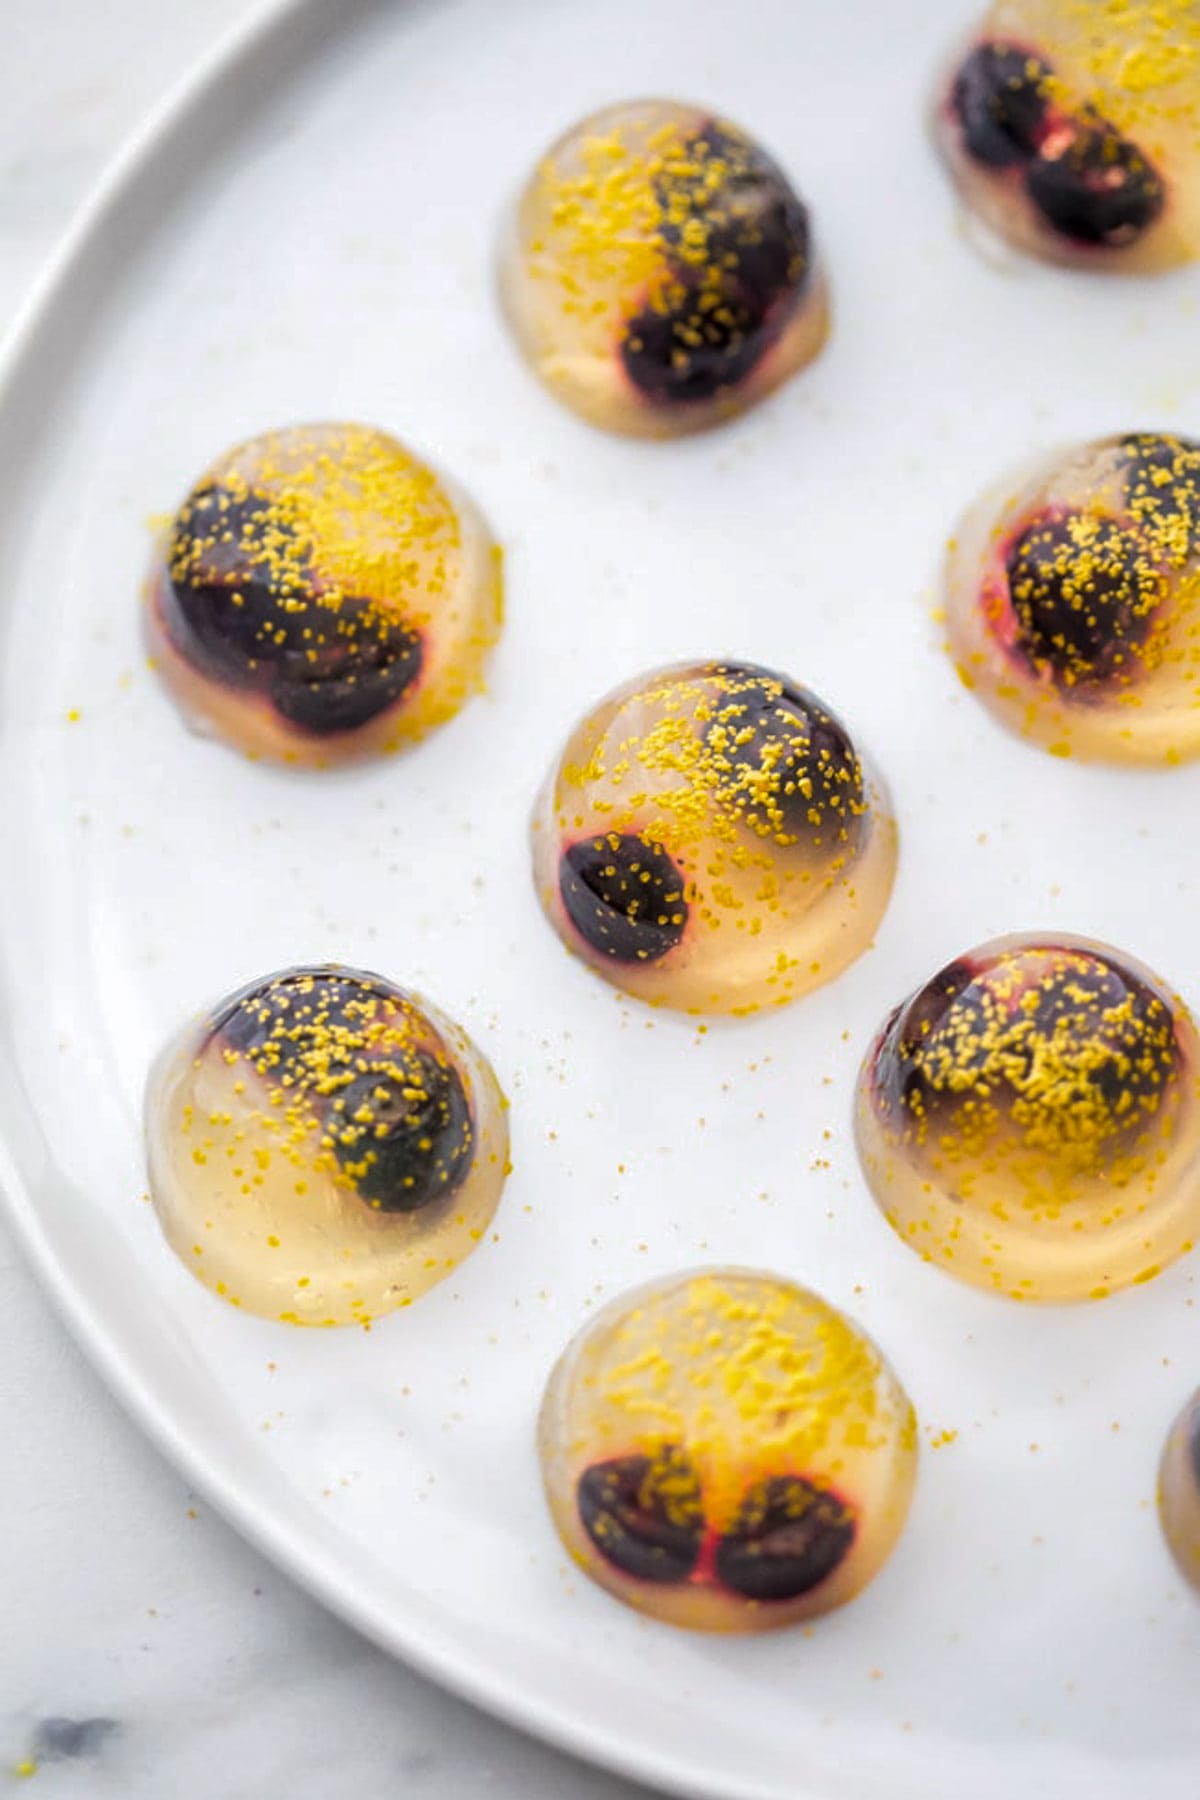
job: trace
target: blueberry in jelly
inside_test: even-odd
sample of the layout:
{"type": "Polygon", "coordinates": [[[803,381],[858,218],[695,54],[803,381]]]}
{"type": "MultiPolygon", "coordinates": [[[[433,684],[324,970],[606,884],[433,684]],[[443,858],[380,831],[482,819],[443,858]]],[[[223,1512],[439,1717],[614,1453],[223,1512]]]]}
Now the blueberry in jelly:
{"type": "Polygon", "coordinates": [[[680,153],[655,175],[655,195],[661,211],[661,237],[676,270],[720,266],[735,271],[740,281],[767,305],[782,292],[791,293],[809,270],[810,230],[807,209],[791,188],[780,166],[742,132],[710,118],[680,144],[680,153]]]}
{"type": "Polygon", "coordinates": [[[1031,975],[1025,979],[1017,962],[999,978],[985,961],[977,970],[960,961],[933,979],[888,1027],[876,1079],[887,1084],[888,1102],[903,1104],[911,1118],[947,1143],[953,1131],[984,1133],[988,1109],[1009,1106],[1034,1136],[1047,1141],[1070,1118],[1077,1150],[1082,1149],[1089,1130],[1104,1128],[1112,1139],[1144,1129],[1176,1073],[1176,1044],[1169,1005],[1130,970],[1094,958],[1064,957],[1060,962],[1030,963],[1031,975]]]}
{"type": "Polygon", "coordinates": [[[711,425],[756,401],[815,356],[828,329],[825,290],[817,272],[809,213],[780,167],[740,128],[693,107],[653,100],[608,108],[568,132],[540,163],[519,202],[502,269],[502,296],[517,338],[537,373],[570,405],[601,426],[638,435],[667,436],[711,425]]]}
{"type": "Polygon", "coordinates": [[[1045,939],[1028,933],[981,946],[922,988],[887,1019],[862,1066],[856,1116],[859,1156],[877,1202],[904,1242],[927,1260],[978,1286],[1022,1300],[1058,1301],[1100,1297],[1149,1279],[1192,1246],[1200,1226],[1200,1108],[1196,1031],[1186,1011],[1148,970],[1105,946],[1073,938],[1045,939]]]}
{"type": "Polygon", "coordinates": [[[847,842],[856,834],[865,811],[862,768],[843,724],[809,691],[753,665],[722,664],[718,672],[728,682],[706,731],[706,740],[728,789],[729,800],[753,828],[787,840],[822,833],[847,842]]]}
{"type": "Polygon", "coordinates": [[[691,1011],[741,1014],[792,1000],[833,977],[865,949],[891,890],[896,837],[884,791],[835,714],[809,690],[761,665],[716,661],[652,671],[601,700],[573,731],[538,797],[532,828],[534,875],[542,905],[562,940],[612,983],[645,1000],[691,1011]]]}
{"type": "MultiPolygon", "coordinates": [[[[1033,1081],[1035,1057],[1048,1055],[1061,1060],[1065,1080],[1073,1084],[1081,1112],[1092,1104],[1089,1088],[1112,1117],[1132,1125],[1154,1114],[1179,1070],[1180,1056],[1169,1002],[1131,969],[1118,969],[1099,960],[1071,968],[1065,979],[1043,983],[1036,989],[1036,1004],[1026,1007],[1030,1033],[1017,1052],[1028,1067],[1023,1078],[1028,1086],[1033,1081]]],[[[1066,1105],[1069,1098],[1064,1087],[1056,1098],[1066,1105]]]]}
{"type": "Polygon", "coordinates": [[[899,1027],[899,1043],[904,1054],[910,1057],[916,1054],[939,1025],[949,1008],[971,989],[974,971],[970,963],[957,958],[940,971],[917,993],[903,1010],[897,1009],[892,1022],[899,1027]]]}
{"type": "Polygon", "coordinates": [[[780,332],[799,300],[811,268],[808,213],[776,165],[753,144],[711,120],[685,146],[657,183],[670,274],[655,298],[629,321],[619,351],[630,380],[650,399],[671,405],[706,401],[745,378],[780,332]]]}
{"type": "Polygon", "coordinates": [[[1164,592],[1162,576],[1148,554],[1148,546],[1135,525],[1081,510],[1038,519],[1023,531],[1008,553],[1006,564],[1008,587],[1023,649],[1031,661],[1048,664],[1062,679],[1079,682],[1103,680],[1129,660],[1130,650],[1143,642],[1164,592]]]}
{"type": "Polygon", "coordinates": [[[946,563],[947,644],[963,682],[1004,724],[1056,755],[1170,766],[1200,753],[1200,663],[1194,651],[1200,624],[1200,445],[1169,433],[1132,432],[1058,449],[998,485],[971,508],[951,536],[946,563]]]}
{"type": "Polygon", "coordinates": [[[1177,561],[1194,554],[1200,542],[1200,443],[1179,436],[1150,433],[1132,433],[1121,437],[1119,447],[1126,474],[1126,490],[1130,511],[1137,522],[1157,531],[1169,561],[1177,561]]]}
{"type": "Polygon", "coordinates": [[[254,755],[313,768],[395,749],[448,719],[482,682],[482,669],[500,624],[499,554],[472,503],[387,434],[365,426],[320,424],[267,432],[227,452],[194,486],[167,533],[147,591],[147,628],[156,665],[190,722],[254,755]]]}
{"type": "Polygon", "coordinates": [[[900,1536],[913,1489],[917,1452],[915,1417],[903,1389],[874,1345],[848,1320],[811,1291],[766,1274],[734,1269],[682,1273],[623,1295],[590,1319],[564,1351],[548,1383],[538,1426],[547,1501],[564,1546],[590,1577],[618,1598],[659,1619],[698,1629],[745,1632],[782,1627],[843,1605],[876,1576],[900,1536]]]}
{"type": "Polygon", "coordinates": [[[365,603],[351,600],[345,604],[349,614],[344,635],[317,650],[289,649],[282,654],[269,690],[277,711],[294,725],[318,735],[357,730],[399,700],[419,676],[422,664],[422,641],[415,632],[374,619],[365,603]]]}
{"type": "Polygon", "coordinates": [[[648,398],[656,402],[683,405],[708,401],[745,377],[766,348],[766,310],[757,302],[745,297],[734,282],[725,281],[691,290],[679,282],[677,303],[668,312],[647,306],[630,321],[620,344],[621,361],[632,383],[648,398]]]}
{"type": "Polygon", "coordinates": [[[726,1587],[755,1601],[782,1601],[808,1593],[825,1581],[846,1557],[854,1540],[854,1514],[834,1493],[798,1476],[776,1476],[758,1485],[746,1498],[733,1528],[720,1537],[715,1556],[715,1575],[726,1587]]]}
{"type": "Polygon", "coordinates": [[[452,1065],[418,1049],[399,1060],[391,1057],[380,1069],[357,1076],[332,1102],[330,1126],[337,1160],[365,1201],[384,1212],[414,1212],[459,1188],[469,1173],[474,1152],[470,1112],[461,1078],[452,1065]]]}
{"type": "Polygon", "coordinates": [[[385,1023],[390,1003],[387,988],[365,976],[309,971],[256,986],[224,1006],[210,1030],[263,1080],[278,1084],[281,1097],[303,1099],[326,1134],[339,1166],[365,1201],[385,1212],[415,1211],[462,1185],[470,1169],[473,1153],[471,1115],[462,1081],[454,1065],[385,1023]]]}
{"type": "Polygon", "coordinates": [[[340,973],[326,967],[276,975],[268,983],[256,982],[226,1000],[214,1013],[209,1028],[210,1036],[222,1038],[222,1047],[253,1061],[259,1074],[277,1070],[293,1079],[292,1065],[317,1056],[322,1072],[338,1072],[350,1066],[359,1049],[354,1012],[368,1001],[385,999],[387,989],[360,972],[340,973]]]}
{"type": "Polygon", "coordinates": [[[689,909],[684,894],[684,880],[675,862],[662,846],[632,834],[612,832],[572,844],[562,857],[559,884],[563,907],[587,945],[597,953],[621,962],[650,962],[663,958],[680,943],[686,930],[689,909]]]}
{"type": "Polygon", "coordinates": [[[951,176],[971,211],[1008,242],[1036,257],[1094,272],[1159,272],[1195,259],[1200,250],[1200,92],[1195,73],[1195,10],[1191,0],[1142,0],[1106,6],[1082,0],[993,0],[967,49],[959,54],[937,97],[933,124],[951,176]]]}
{"type": "Polygon", "coordinates": [[[1130,969],[1121,968],[1113,959],[1069,955],[1030,960],[1030,974],[983,969],[963,994],[948,1003],[941,1025],[941,1042],[936,1035],[915,1052],[946,1093],[964,1094],[960,1074],[969,1076],[973,1095],[1015,1094],[1014,1109],[1043,1138],[1051,1135],[1052,1115],[1060,1111],[1079,1145],[1093,1131],[1106,1142],[1136,1131],[1155,1113],[1178,1066],[1171,1007],[1130,969]]]}
{"type": "Polygon", "coordinates": [[[1066,127],[1049,138],[1025,171],[1028,194],[1047,223],[1065,238],[1082,245],[1121,247],[1131,243],[1158,221],[1166,201],[1162,179],[1144,152],[1103,120],[1066,127]]]}
{"type": "Polygon", "coordinates": [[[283,971],[244,987],[178,1035],[161,1055],[148,1081],[145,1114],[151,1197],[168,1241],[193,1274],[228,1303],[290,1324],[360,1324],[411,1301],[453,1270],[484,1236],[508,1172],[505,1103],[489,1065],[463,1031],[432,1007],[377,975],[326,964],[283,971]]]}
{"type": "Polygon", "coordinates": [[[163,599],[168,616],[175,621],[178,635],[212,674],[245,685],[254,685],[257,671],[277,661],[283,647],[302,648],[302,612],[295,603],[309,574],[304,549],[289,525],[274,516],[269,497],[261,494],[239,494],[215,484],[195,491],[176,518],[167,555],[163,599]]]}
{"type": "MultiPolygon", "coordinates": [[[[781,302],[789,308],[798,301],[812,273],[811,229],[808,210],[777,163],[749,139],[710,120],[697,135],[691,152],[699,156],[706,186],[712,188],[711,169],[721,167],[717,202],[707,205],[708,260],[734,273],[742,290],[755,299],[764,312],[781,302]]],[[[679,228],[672,221],[671,194],[666,195],[667,224],[663,236],[672,243],[679,228]]],[[[698,194],[695,209],[704,210],[705,200],[698,194]]]]}
{"type": "Polygon", "coordinates": [[[323,610],[316,594],[314,574],[301,535],[266,495],[241,497],[213,486],[192,497],[177,519],[167,560],[166,607],[208,672],[246,687],[257,685],[269,693],[279,714],[303,729],[318,735],[356,730],[398,700],[421,670],[420,636],[391,620],[377,604],[351,596],[338,596],[336,605],[323,610]]]}
{"type": "Polygon", "coordinates": [[[987,42],[972,49],[956,75],[952,91],[952,105],[960,125],[966,150],[979,162],[995,169],[1025,162],[1034,155],[1047,110],[1046,80],[1050,72],[1040,59],[1026,51],[996,42],[987,42]]]}
{"type": "Polygon", "coordinates": [[[901,1008],[894,1009],[882,1033],[889,1054],[879,1057],[876,1076],[889,1106],[906,1108],[912,1115],[929,1114],[938,1102],[938,1080],[935,1072],[941,1066],[945,1023],[949,1020],[950,1053],[958,1066],[976,1070],[981,1062],[984,1038],[986,996],[974,985],[974,972],[967,962],[957,959],[936,975],[901,1008]]]}
{"type": "Polygon", "coordinates": [[[700,1556],[704,1525],[700,1488],[694,1471],[674,1447],[666,1447],[653,1457],[632,1454],[589,1466],[580,1475],[576,1489],[579,1518],[591,1542],[605,1559],[629,1577],[653,1583],[676,1583],[688,1579],[700,1556]]]}

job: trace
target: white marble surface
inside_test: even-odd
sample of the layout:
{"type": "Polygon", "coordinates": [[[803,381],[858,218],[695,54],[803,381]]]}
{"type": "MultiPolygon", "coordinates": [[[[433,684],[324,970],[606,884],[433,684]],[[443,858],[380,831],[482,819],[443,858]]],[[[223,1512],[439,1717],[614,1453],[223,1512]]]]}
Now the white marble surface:
{"type": "MultiPolygon", "coordinates": [[[[427,1800],[636,1800],[640,1790],[577,1766],[440,1693],[333,1620],[236,1538],[139,1436],[72,1345],[0,1223],[0,1467],[0,1792],[28,1793],[32,1800],[256,1800],[284,1792],[293,1800],[368,1800],[401,1794],[427,1800]]],[[[0,37],[4,42],[5,106],[0,111],[0,326],[7,326],[29,283],[109,156],[169,84],[248,7],[240,0],[0,0],[0,37]]]]}

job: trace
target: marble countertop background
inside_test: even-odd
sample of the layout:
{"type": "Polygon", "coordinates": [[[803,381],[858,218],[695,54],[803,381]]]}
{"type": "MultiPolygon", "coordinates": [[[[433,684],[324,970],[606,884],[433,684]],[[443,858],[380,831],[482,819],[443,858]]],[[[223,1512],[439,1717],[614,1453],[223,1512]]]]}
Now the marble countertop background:
{"type": "MultiPolygon", "coordinates": [[[[240,1541],[136,1432],[69,1340],[0,1221],[0,1766],[0,1790],[40,1800],[263,1800],[278,1793],[292,1800],[392,1800],[639,1800],[647,1792],[590,1771],[478,1714],[398,1665],[333,1619],[240,1541]]],[[[7,328],[26,289],[106,162],[151,105],[249,6],[236,0],[0,0],[6,103],[0,114],[0,328],[7,328]]]]}

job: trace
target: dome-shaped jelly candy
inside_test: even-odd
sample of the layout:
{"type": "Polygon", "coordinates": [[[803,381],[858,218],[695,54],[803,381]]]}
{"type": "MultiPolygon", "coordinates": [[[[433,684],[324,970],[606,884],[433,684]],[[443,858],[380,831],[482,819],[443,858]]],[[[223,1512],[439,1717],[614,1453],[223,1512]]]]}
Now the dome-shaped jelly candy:
{"type": "Polygon", "coordinates": [[[507,233],[501,264],[501,294],[515,337],[534,370],[554,393],[593,423],[622,433],[665,437],[711,425],[760,399],[816,356],[827,332],[826,288],[816,268],[808,210],[776,163],[741,128],[703,109],[664,101],[643,101],[610,107],[580,122],[547,152],[527,184],[507,233]]]}
{"type": "Polygon", "coordinates": [[[1182,1573],[1193,1586],[1200,1590],[1200,1394],[1198,1390],[1175,1420],[1165,1446],[1160,1468],[1158,1494],[1160,1519],[1168,1545],[1182,1573]]]}
{"type": "Polygon", "coordinates": [[[1001,236],[1032,255],[1089,269],[1156,270],[1190,260],[1200,253],[1200,84],[1195,73],[1200,46],[1200,8],[1191,0],[1130,0],[1100,13],[1094,0],[1000,0],[989,9],[982,27],[956,58],[937,95],[936,130],[946,163],[967,205],[1001,236]]]}
{"type": "Polygon", "coordinates": [[[872,1343],[820,1297],[790,1282],[739,1269],[692,1272],[639,1288],[608,1305],[567,1347],[549,1381],[538,1427],[544,1479],[553,1520],[568,1552],[593,1579],[626,1603],[672,1624],[717,1631],[762,1631],[797,1622],[848,1602],[880,1571],[903,1529],[916,1475],[917,1442],[914,1412],[902,1388],[872,1343]]]}
{"type": "Polygon", "coordinates": [[[1082,938],[1013,935],[984,945],[951,962],[890,1015],[863,1064],[856,1103],[858,1148],[867,1181],[887,1219],[910,1248],[960,1278],[1019,1300],[1061,1301],[1097,1298],[1150,1279],[1193,1246],[1200,1228],[1200,1095],[1195,1027],[1186,1010],[1149,971],[1122,953],[1082,938]]]}
{"type": "Polygon", "coordinates": [[[1057,754],[1095,760],[1171,763],[1200,754],[1200,444],[1174,435],[1143,432],[1115,436],[1056,453],[986,495],[967,516],[951,543],[946,566],[946,616],[949,647],[965,683],[1006,726],[1057,754]]]}
{"type": "Polygon", "coordinates": [[[164,535],[148,587],[148,634],[157,667],[189,722],[251,755],[316,768],[397,749],[446,720],[481,686],[484,661],[499,631],[501,608],[500,555],[471,500],[384,433],[358,424],[317,424],[268,432],[228,451],[196,483],[164,535]]]}
{"type": "Polygon", "coordinates": [[[785,677],[754,665],[715,662],[654,670],[601,700],[571,735],[538,801],[533,824],[534,872],[543,909],[565,943],[611,982],[642,999],[694,1012],[744,1013],[792,1000],[835,976],[867,947],[887,903],[895,867],[896,835],[886,794],[835,715],[814,695],[785,677]]]}
{"type": "Polygon", "coordinates": [[[284,971],[247,985],[190,1026],[164,1050],[151,1074],[146,1097],[146,1134],[152,1199],[171,1247],[200,1280],[231,1303],[267,1317],[308,1325],[362,1324],[415,1298],[451,1272],[474,1248],[495,1211],[507,1171],[507,1107],[490,1066],[461,1029],[432,1007],[376,975],[333,965],[284,971]]]}

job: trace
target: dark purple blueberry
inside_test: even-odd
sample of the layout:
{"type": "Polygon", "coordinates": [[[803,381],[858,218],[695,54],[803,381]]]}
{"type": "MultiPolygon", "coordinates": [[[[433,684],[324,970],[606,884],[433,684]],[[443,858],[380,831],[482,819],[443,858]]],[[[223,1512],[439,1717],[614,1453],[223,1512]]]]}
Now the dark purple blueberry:
{"type": "Polygon", "coordinates": [[[317,591],[306,544],[270,498],[209,485],[189,497],[174,525],[161,601],[166,632],[189,660],[211,677],[238,686],[264,689],[283,718],[315,736],[357,729],[398,700],[421,673],[422,647],[419,635],[384,614],[375,602],[352,596],[323,596],[317,591]]]}
{"type": "Polygon", "coordinates": [[[359,971],[322,967],[294,970],[243,990],[216,1013],[209,1030],[228,1051],[239,1053],[265,1080],[302,1095],[321,1120],[326,1140],[360,1195],[379,1211],[413,1212],[460,1187],[475,1155],[473,1125],[463,1081],[452,1063],[408,1041],[403,1030],[388,1031],[387,1022],[406,997],[383,981],[359,971]]]}
{"type": "Polygon", "coordinates": [[[936,1038],[948,1013],[954,1009],[957,1022],[952,1029],[954,1054],[961,1055],[967,1042],[976,1035],[982,1043],[984,1021],[981,995],[970,992],[976,974],[968,963],[956,961],[948,965],[921,988],[908,1003],[893,1014],[883,1037],[877,1059],[877,1087],[886,1106],[902,1106],[917,1114],[926,1110],[937,1078],[931,1079],[944,1047],[936,1038]]]}
{"type": "Polygon", "coordinates": [[[1055,679],[1065,685],[1102,681],[1118,673],[1129,675],[1138,650],[1149,635],[1153,613],[1164,595],[1162,576],[1145,538],[1135,525],[1083,510],[1046,515],[1028,526],[1007,553],[1006,570],[1011,605],[1019,627],[1019,646],[1030,663],[1047,667],[1055,679]]]}
{"type": "Polygon", "coordinates": [[[962,960],[956,960],[947,965],[924,986],[904,1010],[900,1040],[902,1046],[910,1052],[917,1050],[940,1024],[948,1008],[968,990],[975,979],[975,971],[970,964],[962,960]]]}
{"type": "Polygon", "coordinates": [[[421,639],[417,634],[397,625],[384,626],[371,618],[372,609],[362,601],[344,601],[342,628],[336,637],[326,628],[327,641],[317,650],[289,650],[282,656],[269,688],[276,710],[291,723],[319,737],[356,729],[395,703],[411,686],[420,673],[423,657],[421,639]],[[358,619],[348,608],[362,609],[358,619]]]}
{"type": "Polygon", "coordinates": [[[1062,236],[1078,244],[1119,248],[1132,243],[1157,221],[1165,204],[1165,187],[1154,166],[1138,147],[1101,118],[1073,122],[1048,136],[1035,158],[1028,165],[1025,178],[1030,198],[1047,223],[1062,236]]]}
{"type": "MultiPolygon", "coordinates": [[[[1080,1106],[1086,1104],[1090,1090],[1099,1093],[1114,1119],[1134,1123],[1153,1111],[1179,1066],[1171,1005],[1134,974],[1111,963],[1088,959],[1086,963],[1069,964],[1039,985],[1036,1004],[1029,1013],[1032,1023],[1031,1037],[1053,1047],[1060,1082],[1073,1078],[1080,1106]]],[[[1069,1106],[1069,1097],[1060,1087],[1057,1099],[1069,1106]]]]}
{"type": "Polygon", "coordinates": [[[561,858],[559,869],[560,894],[568,917],[592,951],[624,963],[653,962],[665,956],[681,941],[689,918],[682,873],[664,847],[632,834],[612,832],[572,844],[561,858]]]}
{"type": "Polygon", "coordinates": [[[281,519],[268,498],[209,485],[190,496],[176,519],[168,549],[162,599],[165,629],[184,654],[211,676],[245,686],[257,685],[258,671],[278,660],[283,649],[301,650],[307,621],[303,584],[311,577],[306,556],[291,526],[281,519]]]}
{"type": "Polygon", "coordinates": [[[349,1067],[358,1054],[357,1039],[367,1009],[373,1001],[392,997],[387,987],[357,970],[299,969],[251,986],[229,1000],[212,1018],[211,1035],[220,1035],[228,1047],[249,1059],[264,1076],[278,1072],[281,1081],[301,1078],[305,1059],[311,1055],[314,1039],[319,1039],[322,1067],[349,1067]]]}
{"type": "Polygon", "coordinates": [[[1169,434],[1127,434],[1120,442],[1120,452],[1126,475],[1126,490],[1129,507],[1135,519],[1151,533],[1169,561],[1178,567],[1194,553],[1200,540],[1200,442],[1169,434]]]}
{"type": "Polygon", "coordinates": [[[714,288],[698,284],[672,292],[673,303],[664,311],[650,304],[628,322],[620,346],[621,361],[633,385],[649,400],[664,405],[687,405],[708,400],[733,387],[748,375],[777,333],[767,331],[767,311],[756,301],[750,300],[728,281],[714,288]]]}
{"type": "Polygon", "coordinates": [[[722,795],[757,829],[778,836],[831,844],[856,838],[864,811],[863,771],[845,727],[811,692],[756,665],[722,664],[715,671],[727,680],[728,690],[716,704],[704,738],[716,767],[722,795]]]}
{"type": "Polygon", "coordinates": [[[670,1447],[653,1457],[630,1455],[592,1465],[577,1479],[576,1502],[583,1529],[602,1556],[629,1577],[662,1585],[685,1582],[699,1561],[704,1529],[700,1483],[691,1465],[681,1453],[670,1447]]]}
{"type": "Polygon", "coordinates": [[[773,159],[732,128],[711,120],[688,139],[657,185],[663,215],[660,229],[669,269],[658,293],[627,323],[619,350],[631,383],[656,404],[685,405],[708,400],[742,381],[781,334],[812,274],[808,212],[773,159]]]}
{"type": "Polygon", "coordinates": [[[241,687],[257,686],[256,675],[261,663],[259,652],[264,624],[272,615],[272,600],[260,589],[242,586],[236,590],[216,584],[188,584],[165,582],[162,591],[164,622],[169,638],[195,666],[211,677],[241,687]]]}
{"type": "Polygon", "coordinates": [[[886,1105],[902,1107],[917,1124],[989,1104],[995,1090],[1006,1083],[1020,1087],[1033,1063],[1032,1026],[1026,1014],[1016,1010],[990,985],[988,966],[976,970],[964,962],[954,962],[927,983],[895,1015],[880,1051],[877,1069],[878,1090],[886,1105]]]}
{"type": "Polygon", "coordinates": [[[1109,962],[1064,950],[1038,975],[1033,964],[1026,982],[1018,965],[976,969],[952,963],[897,1013],[881,1046],[877,1068],[878,1090],[885,1105],[903,1106],[914,1120],[930,1122],[954,1113],[961,1125],[973,1120],[983,1131],[988,1113],[1005,1096],[1021,1103],[1028,1124],[1044,1114],[1079,1122],[1081,1131],[1098,1139],[1143,1126],[1177,1072],[1179,1058],[1170,1004],[1131,972],[1109,962]]]}
{"type": "Polygon", "coordinates": [[[724,1586],[754,1601],[784,1601],[806,1594],[824,1582],[842,1562],[853,1544],[856,1529],[854,1514],[837,1495],[802,1477],[787,1476],[768,1479],[754,1488],[743,1503],[735,1528],[720,1538],[715,1555],[715,1575],[724,1586]]]}
{"type": "Polygon", "coordinates": [[[1047,83],[1051,68],[1033,54],[996,41],[976,46],[961,65],[953,84],[950,104],[962,130],[964,148],[977,162],[994,169],[1028,161],[1035,153],[1048,106],[1047,83]]]}
{"type": "MultiPolygon", "coordinates": [[[[677,215],[681,193],[687,194],[689,215],[704,221],[704,267],[726,271],[740,292],[766,311],[785,297],[794,302],[807,283],[811,270],[811,237],[808,211],[778,164],[758,146],[728,126],[711,119],[688,141],[687,152],[696,159],[697,173],[691,182],[673,180],[667,202],[677,215]],[[720,182],[713,191],[713,163],[721,164],[720,182]]],[[[664,240],[673,247],[681,244],[682,228],[669,217],[662,227],[664,240]]],[[[675,265],[682,271],[692,265],[682,260],[675,265]]]]}
{"type": "Polygon", "coordinates": [[[339,1163],[362,1197],[378,1210],[390,1213],[413,1212],[455,1191],[466,1178],[474,1157],[474,1136],[466,1091],[455,1067],[422,1049],[363,1073],[338,1093],[329,1110],[328,1127],[339,1163]]]}

